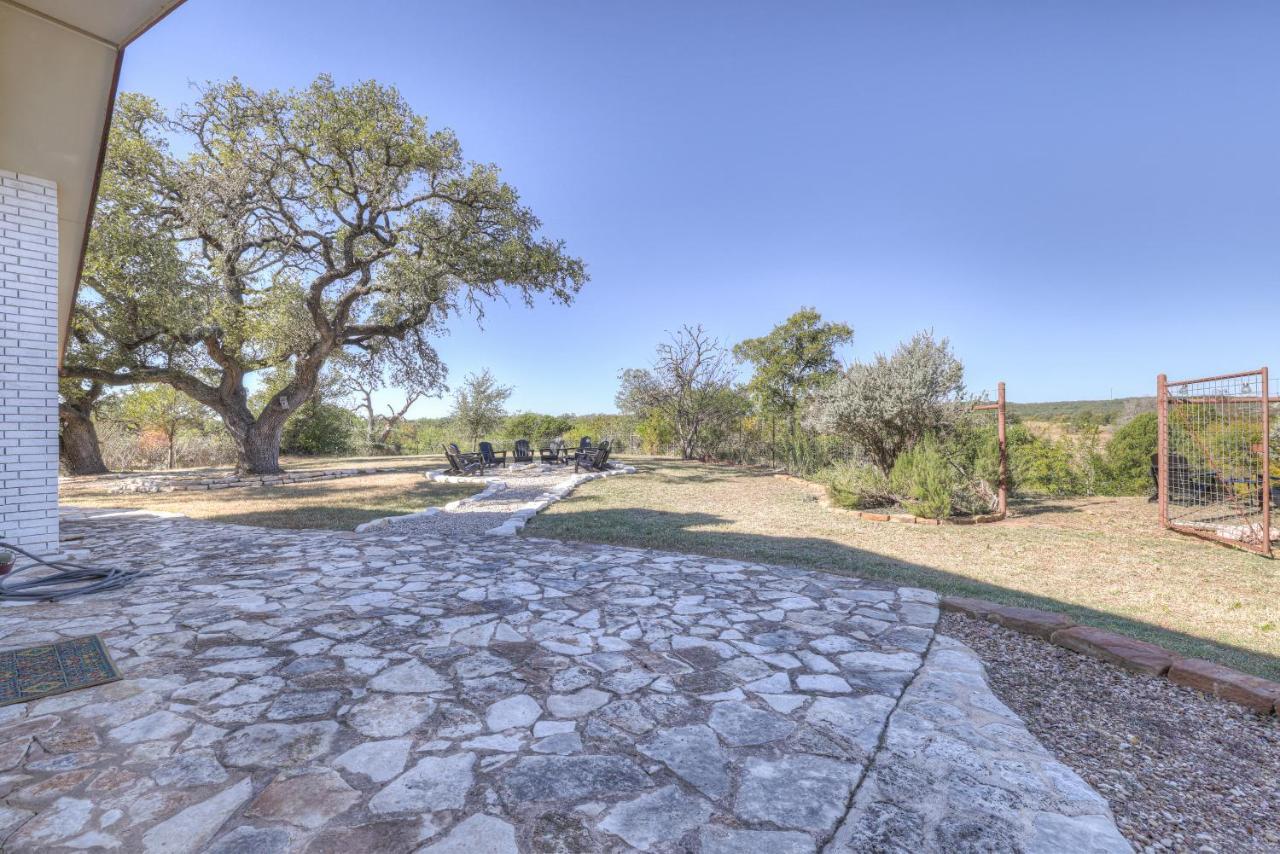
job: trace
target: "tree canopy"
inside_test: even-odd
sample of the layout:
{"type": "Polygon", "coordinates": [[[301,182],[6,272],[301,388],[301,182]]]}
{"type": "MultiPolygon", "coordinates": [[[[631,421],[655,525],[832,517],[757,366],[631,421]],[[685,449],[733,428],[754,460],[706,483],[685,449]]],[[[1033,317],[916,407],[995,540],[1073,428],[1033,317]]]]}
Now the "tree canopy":
{"type": "Polygon", "coordinates": [[[500,426],[506,417],[505,405],[512,392],[512,388],[499,385],[489,370],[485,369],[480,374],[469,374],[455,393],[452,418],[458,430],[468,437],[473,444],[500,426]]]}
{"type": "Polygon", "coordinates": [[[879,355],[869,364],[855,363],[836,381],[820,392],[809,413],[808,421],[814,429],[844,437],[859,447],[882,472],[888,474],[899,456],[928,434],[944,431],[961,413],[965,395],[963,365],[952,352],[947,339],[936,339],[931,332],[920,332],[889,356],[879,355]]]}
{"type": "Polygon", "coordinates": [[[840,364],[836,356],[836,348],[853,340],[853,330],[846,323],[824,322],[817,309],[805,307],[796,312],[764,336],[744,340],[733,347],[736,359],[753,364],[754,374],[746,386],[764,412],[787,415],[793,430],[795,416],[801,403],[810,393],[839,376],[840,364]]]}
{"type": "Polygon", "coordinates": [[[529,305],[537,293],[567,303],[587,279],[583,262],[567,254],[562,243],[539,236],[540,223],[494,166],[466,161],[452,132],[431,129],[394,88],[370,82],[341,87],[323,75],[305,90],[257,91],[236,80],[207,86],[195,103],[166,116],[150,98],[127,93],[118,98],[78,303],[91,339],[114,359],[70,359],[66,375],[113,385],[165,382],[219,413],[236,442],[242,471],[278,472],[279,437],[286,418],[311,396],[324,366],[338,349],[376,349],[393,340],[416,349],[423,363],[438,362],[428,337],[459,313],[482,313],[485,301],[513,290],[529,305]],[[258,371],[287,366],[289,378],[256,413],[249,407],[246,377],[258,371]]]}
{"type": "Polygon", "coordinates": [[[649,369],[625,369],[620,376],[621,383],[615,401],[622,412],[646,418],[658,415],[669,424],[685,459],[694,459],[709,428],[736,412],[736,404],[726,392],[734,386],[728,351],[701,326],[682,326],[657,348],[655,360],[649,369]]]}

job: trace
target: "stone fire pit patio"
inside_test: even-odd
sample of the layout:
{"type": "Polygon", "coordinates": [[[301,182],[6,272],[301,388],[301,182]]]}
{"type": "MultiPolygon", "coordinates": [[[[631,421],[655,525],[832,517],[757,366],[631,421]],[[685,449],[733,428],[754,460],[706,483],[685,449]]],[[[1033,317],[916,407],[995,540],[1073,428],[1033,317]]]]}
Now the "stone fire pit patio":
{"type": "Polygon", "coordinates": [[[5,851],[428,852],[604,851],[781,852],[892,850],[1129,851],[1101,797],[1045,750],[989,691],[977,659],[960,643],[935,634],[936,598],[927,590],[877,588],[847,577],[635,549],[492,537],[446,542],[391,525],[363,535],[280,531],[98,511],[63,526],[92,545],[95,562],[124,564],[148,573],[129,588],[82,601],[0,608],[0,644],[6,648],[95,632],[105,637],[125,680],[0,710],[0,837],[5,851]]]}

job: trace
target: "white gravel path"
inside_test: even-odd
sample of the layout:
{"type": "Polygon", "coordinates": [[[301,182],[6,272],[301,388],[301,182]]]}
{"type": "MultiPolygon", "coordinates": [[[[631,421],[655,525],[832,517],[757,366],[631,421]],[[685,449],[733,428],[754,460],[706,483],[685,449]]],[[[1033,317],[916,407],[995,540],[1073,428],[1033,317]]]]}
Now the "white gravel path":
{"type": "MultiPolygon", "coordinates": [[[[531,466],[521,468],[499,469],[483,481],[477,479],[477,484],[487,481],[489,485],[476,495],[447,505],[438,511],[385,519],[386,526],[378,525],[375,530],[393,529],[397,534],[412,532],[435,538],[475,537],[499,531],[510,536],[523,522],[551,502],[566,495],[579,484],[595,476],[584,472],[575,472],[571,466],[531,466]]],[[[611,469],[607,474],[627,473],[635,470],[628,467],[611,469]]]]}

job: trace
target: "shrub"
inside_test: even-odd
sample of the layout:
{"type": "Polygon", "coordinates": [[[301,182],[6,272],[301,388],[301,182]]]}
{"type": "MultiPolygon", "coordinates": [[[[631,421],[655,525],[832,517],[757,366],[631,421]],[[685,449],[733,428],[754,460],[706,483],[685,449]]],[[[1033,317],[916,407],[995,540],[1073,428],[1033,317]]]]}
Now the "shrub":
{"type": "Polygon", "coordinates": [[[1083,479],[1075,464],[1072,453],[1064,444],[1034,434],[1022,424],[1015,424],[1007,431],[1010,468],[1021,492],[1054,496],[1058,497],[1083,494],[1083,479]]]}
{"type": "Polygon", "coordinates": [[[902,497],[903,506],[914,516],[938,519],[950,517],[953,507],[953,496],[961,485],[956,469],[948,460],[936,438],[928,435],[909,449],[898,455],[889,477],[892,492],[902,497]]]}
{"type": "Polygon", "coordinates": [[[808,426],[818,432],[840,436],[858,447],[865,456],[884,471],[890,472],[898,456],[914,446],[926,435],[948,432],[964,408],[963,364],[953,354],[946,339],[938,340],[925,331],[902,345],[890,357],[878,356],[869,364],[853,363],[843,376],[822,390],[816,397],[806,420],[808,426]]]}
{"type": "Polygon", "coordinates": [[[1143,495],[1151,489],[1150,464],[1152,455],[1157,454],[1158,436],[1158,419],[1155,413],[1146,413],[1137,416],[1117,430],[1107,447],[1103,456],[1102,492],[1111,495],[1143,495]]]}
{"type": "Polygon", "coordinates": [[[341,406],[319,402],[313,399],[302,407],[286,422],[281,440],[281,449],[283,453],[303,455],[336,456],[349,455],[353,450],[353,436],[361,424],[357,416],[341,406]]]}
{"type": "Polygon", "coordinates": [[[888,477],[875,466],[857,461],[847,460],[835,463],[819,474],[819,479],[827,484],[828,493],[835,505],[849,509],[865,509],[888,506],[894,503],[888,477]]]}

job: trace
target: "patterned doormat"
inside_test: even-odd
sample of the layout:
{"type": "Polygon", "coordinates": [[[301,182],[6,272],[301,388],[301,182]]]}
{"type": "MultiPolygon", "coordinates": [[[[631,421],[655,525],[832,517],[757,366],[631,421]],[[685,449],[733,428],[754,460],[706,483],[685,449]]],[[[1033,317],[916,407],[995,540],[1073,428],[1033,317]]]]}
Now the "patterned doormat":
{"type": "Polygon", "coordinates": [[[0,706],[27,701],[118,680],[122,678],[115,666],[103,641],[99,636],[93,635],[59,642],[0,652],[0,706]]]}

